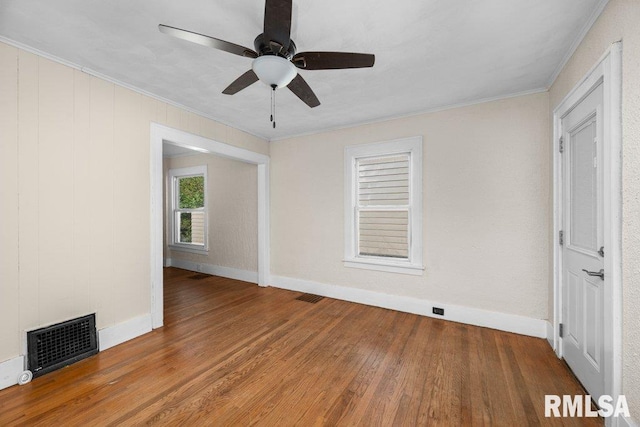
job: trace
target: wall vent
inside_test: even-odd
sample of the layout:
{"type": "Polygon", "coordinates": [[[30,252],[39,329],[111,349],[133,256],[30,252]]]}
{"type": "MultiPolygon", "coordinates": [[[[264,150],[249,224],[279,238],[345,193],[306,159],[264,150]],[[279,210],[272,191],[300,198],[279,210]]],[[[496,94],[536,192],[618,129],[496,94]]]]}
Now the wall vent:
{"type": "Polygon", "coordinates": [[[27,333],[28,355],[28,368],[36,377],[66,366],[98,353],[98,341],[96,331],[95,314],[92,314],[39,329],[27,333]]]}

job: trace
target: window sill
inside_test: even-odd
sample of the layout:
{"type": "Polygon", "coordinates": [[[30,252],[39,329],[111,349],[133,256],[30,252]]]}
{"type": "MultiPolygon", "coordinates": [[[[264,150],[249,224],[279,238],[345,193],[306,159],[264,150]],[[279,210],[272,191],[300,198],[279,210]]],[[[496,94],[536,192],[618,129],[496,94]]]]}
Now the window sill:
{"type": "Polygon", "coordinates": [[[423,276],[424,269],[423,265],[419,265],[404,263],[387,262],[375,260],[353,259],[349,259],[344,261],[344,266],[350,268],[355,268],[389,272],[403,274],[423,276]]]}
{"type": "Polygon", "coordinates": [[[168,246],[168,248],[173,251],[173,250],[177,251],[193,253],[203,255],[208,255],[208,252],[209,253],[207,248],[202,248],[187,246],[172,244],[168,246]]]}

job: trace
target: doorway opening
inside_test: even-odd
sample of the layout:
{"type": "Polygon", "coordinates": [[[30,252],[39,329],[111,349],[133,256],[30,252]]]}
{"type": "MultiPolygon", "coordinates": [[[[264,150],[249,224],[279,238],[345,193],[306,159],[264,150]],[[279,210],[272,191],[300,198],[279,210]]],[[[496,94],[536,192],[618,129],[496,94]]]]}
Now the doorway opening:
{"type": "Polygon", "coordinates": [[[151,243],[150,247],[151,277],[151,303],[152,325],[154,329],[163,326],[163,259],[164,245],[163,238],[164,222],[163,183],[164,179],[163,162],[163,144],[167,143],[179,149],[185,149],[201,153],[209,154],[250,164],[257,166],[257,226],[258,230],[257,253],[257,284],[266,287],[269,283],[269,237],[268,232],[269,194],[268,190],[269,176],[269,157],[264,155],[158,124],[151,123],[151,158],[150,162],[151,176],[151,243]]]}

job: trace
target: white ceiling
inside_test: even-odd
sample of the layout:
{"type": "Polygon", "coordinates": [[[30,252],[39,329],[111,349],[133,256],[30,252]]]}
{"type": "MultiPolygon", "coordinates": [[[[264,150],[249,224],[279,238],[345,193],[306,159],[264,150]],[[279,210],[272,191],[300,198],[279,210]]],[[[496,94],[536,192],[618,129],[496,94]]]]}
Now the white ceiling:
{"type": "Polygon", "coordinates": [[[199,152],[180,146],[165,142],[163,144],[163,158],[170,158],[186,156],[190,155],[199,154],[199,152]]]}
{"type": "Polygon", "coordinates": [[[354,0],[294,1],[292,37],[300,51],[313,50],[350,51],[376,54],[376,63],[373,68],[350,70],[300,71],[321,101],[322,105],[311,110],[287,89],[277,90],[277,129],[272,129],[269,120],[270,88],[259,82],[233,96],[220,94],[226,86],[251,67],[251,60],[170,37],[157,31],[159,23],[191,30],[253,48],[253,40],[262,30],[265,0],[0,0],[0,36],[85,68],[269,140],[417,113],[445,107],[547,88],[557,71],[607,0],[354,0]]]}

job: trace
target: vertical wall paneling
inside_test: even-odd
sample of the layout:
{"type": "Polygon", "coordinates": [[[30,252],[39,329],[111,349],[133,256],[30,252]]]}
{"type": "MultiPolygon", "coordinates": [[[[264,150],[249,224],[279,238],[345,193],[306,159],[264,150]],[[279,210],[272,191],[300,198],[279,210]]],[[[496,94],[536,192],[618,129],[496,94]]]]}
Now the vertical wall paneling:
{"type": "Polygon", "coordinates": [[[89,161],[91,172],[90,182],[91,190],[88,199],[91,211],[91,220],[90,281],[92,301],[97,312],[97,327],[101,328],[113,322],[116,309],[113,304],[114,270],[114,174],[115,166],[113,136],[114,112],[114,85],[99,79],[91,77],[91,87],[90,124],[90,156],[89,161]]]}
{"type": "Polygon", "coordinates": [[[200,129],[202,136],[212,139],[216,141],[226,141],[225,135],[226,127],[219,123],[200,117],[200,129]]]}
{"type": "Polygon", "coordinates": [[[187,112],[185,119],[186,123],[183,123],[183,128],[187,130],[188,132],[200,135],[202,134],[201,129],[200,116],[190,112],[187,112]]]}
{"type": "Polygon", "coordinates": [[[41,321],[50,322],[58,322],[74,316],[76,304],[73,288],[72,272],[74,264],[70,256],[72,249],[73,216],[72,212],[73,200],[72,184],[73,180],[73,69],[47,60],[39,60],[38,74],[39,84],[39,121],[38,125],[39,141],[39,237],[38,241],[39,257],[39,288],[41,301],[40,310],[41,321]]]}
{"type": "Polygon", "coordinates": [[[0,341],[0,361],[13,357],[19,349],[19,337],[17,333],[19,319],[17,303],[19,296],[18,255],[18,145],[17,124],[18,118],[17,111],[18,50],[12,47],[0,45],[0,180],[2,184],[0,194],[2,217],[0,224],[0,341]]]}
{"type": "Polygon", "coordinates": [[[175,128],[181,128],[182,113],[181,110],[176,107],[171,105],[166,105],[166,125],[175,128]]]}
{"type": "Polygon", "coordinates": [[[90,107],[91,103],[90,96],[90,76],[75,69],[74,74],[73,166],[73,247],[72,251],[73,269],[73,291],[76,296],[77,305],[75,309],[78,316],[91,311],[90,296],[88,282],[91,275],[90,265],[91,235],[91,216],[90,195],[93,190],[91,186],[90,143],[90,107]]]}
{"type": "Polygon", "coordinates": [[[39,306],[39,216],[40,212],[39,205],[40,156],[39,149],[39,121],[38,92],[39,86],[38,75],[39,60],[37,56],[20,50],[18,60],[19,77],[18,92],[18,113],[19,121],[18,125],[19,151],[19,205],[20,215],[18,224],[20,243],[19,253],[20,261],[20,297],[19,301],[20,319],[20,330],[26,330],[33,329],[40,325],[39,306]]]}
{"type": "Polygon", "coordinates": [[[144,274],[148,269],[148,260],[139,258],[138,254],[148,252],[149,240],[148,200],[147,195],[149,184],[148,163],[148,149],[146,145],[135,143],[142,139],[146,130],[140,127],[142,110],[141,95],[126,89],[116,86],[114,102],[114,160],[117,165],[117,173],[113,173],[114,187],[114,276],[117,286],[113,295],[115,305],[126,318],[131,318],[141,314],[139,307],[146,307],[147,284],[144,280],[144,274]]]}

